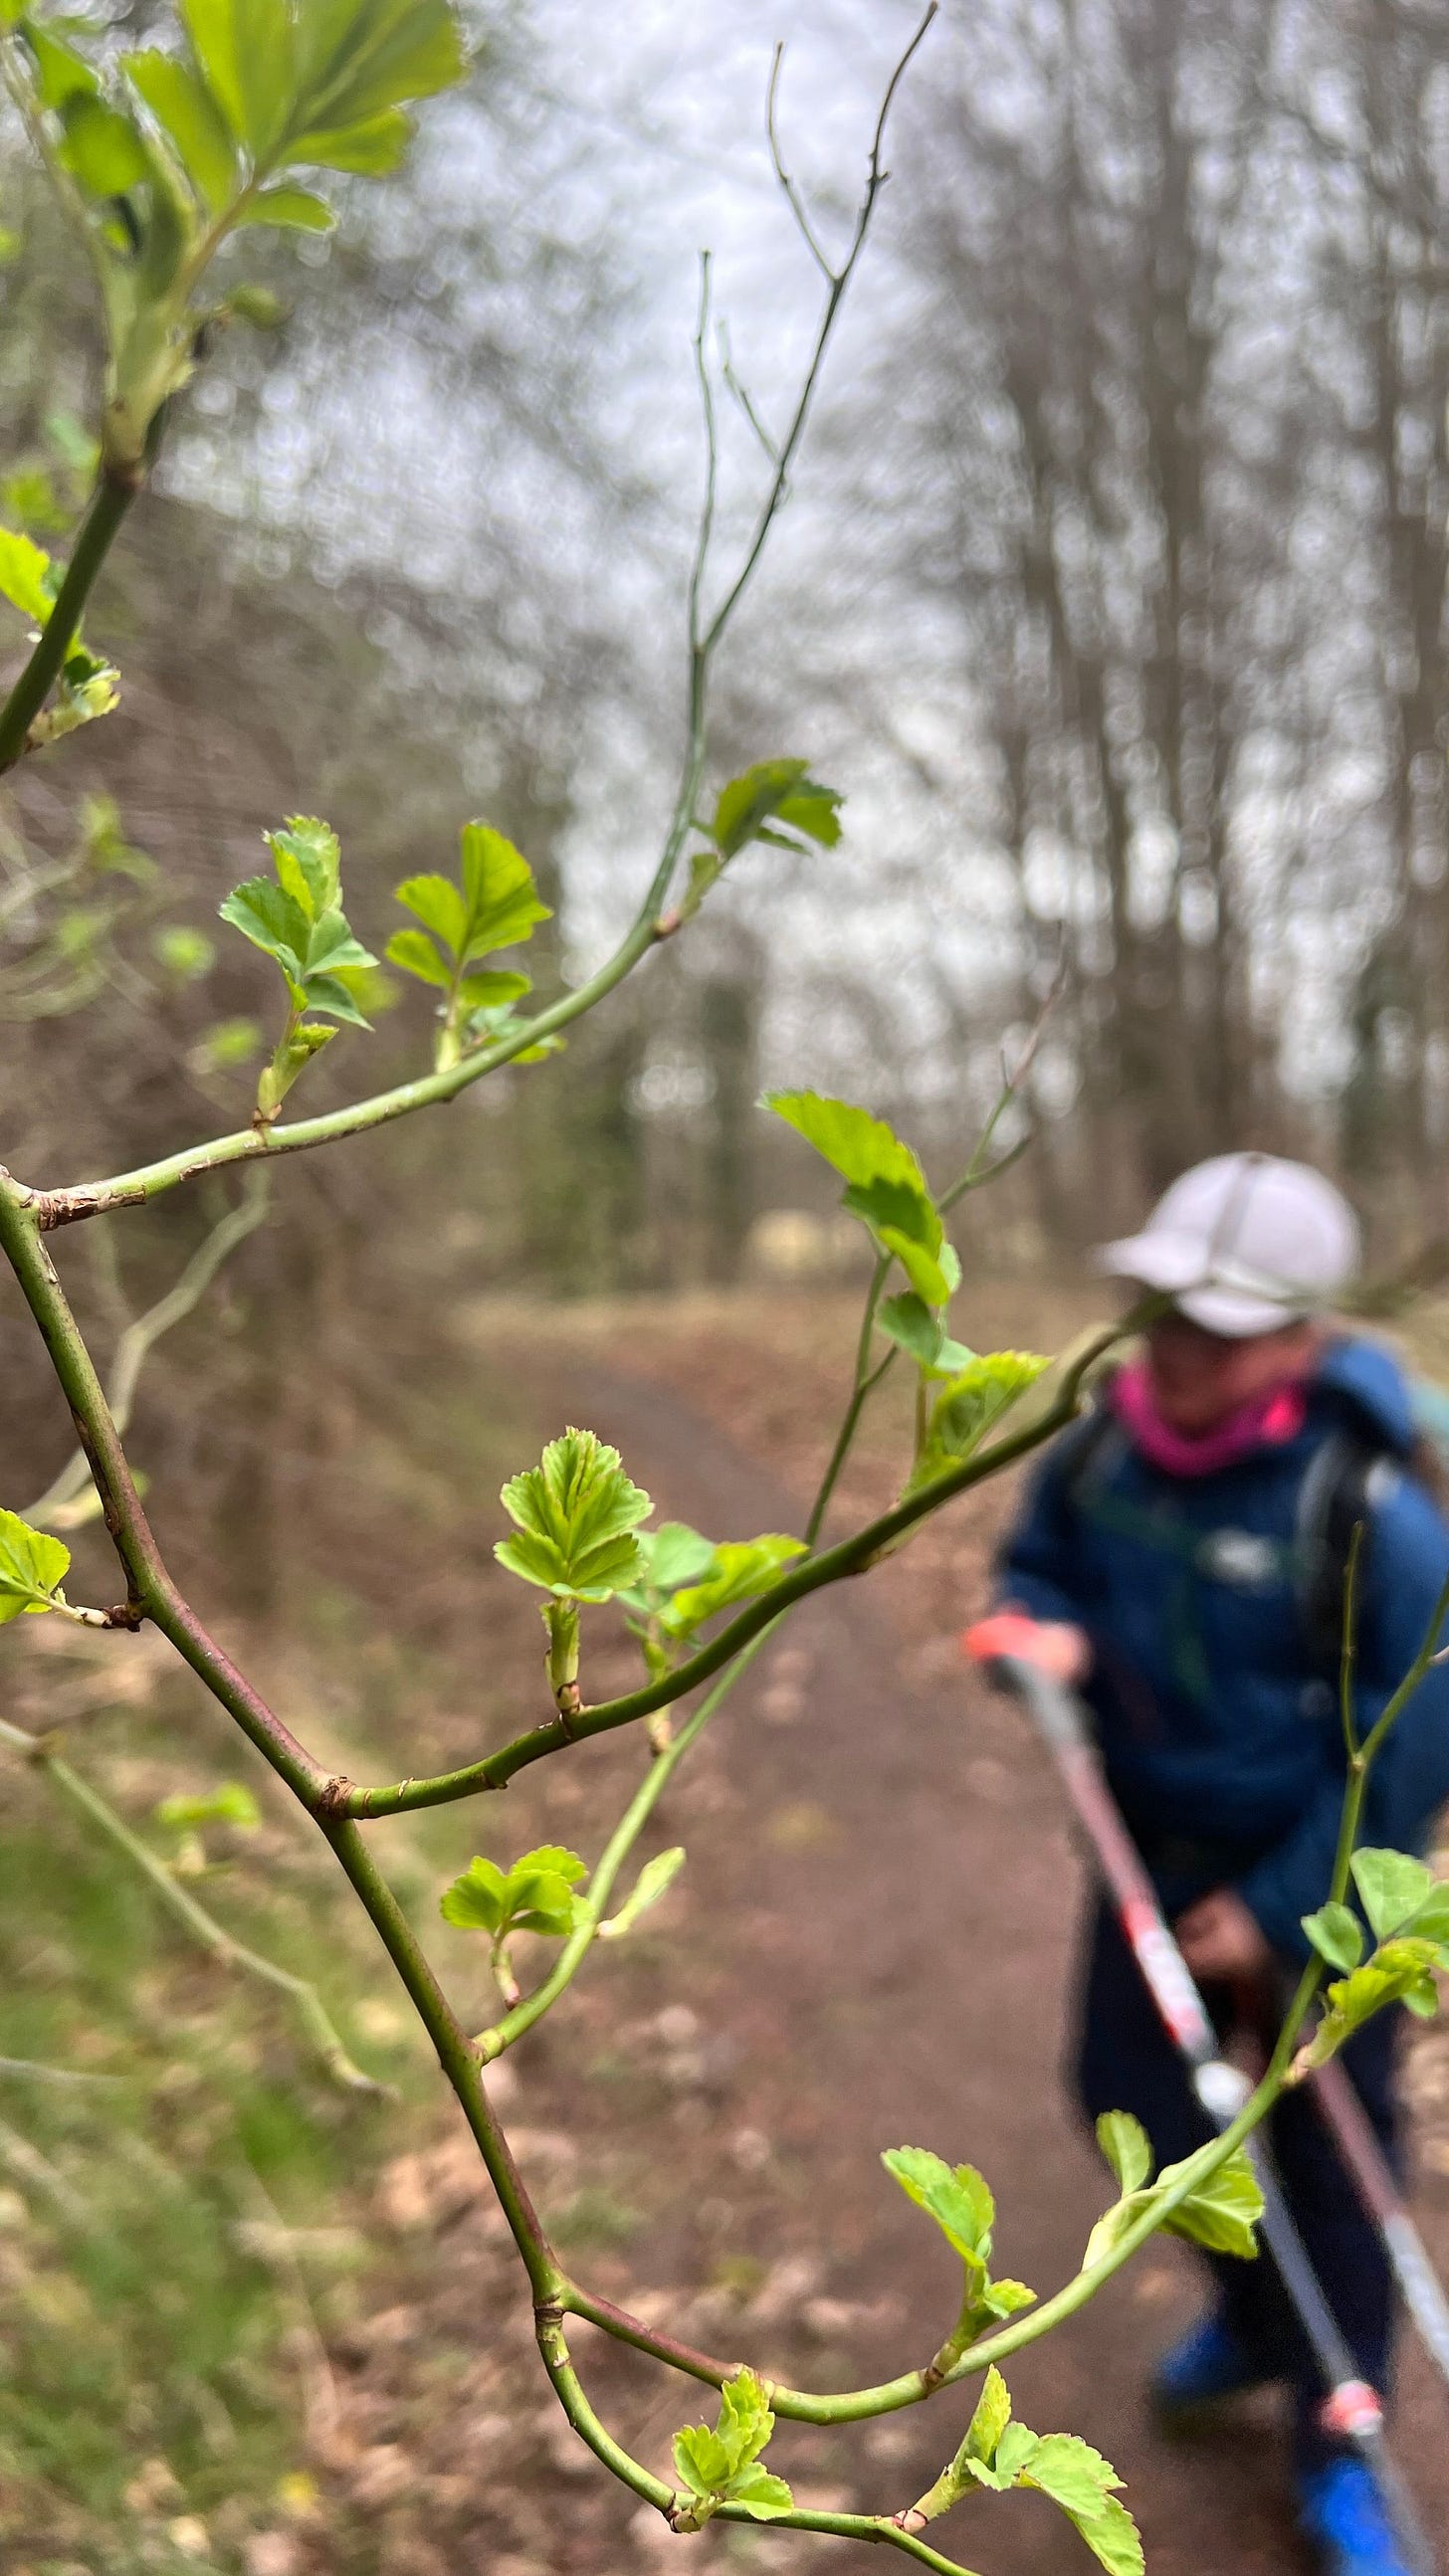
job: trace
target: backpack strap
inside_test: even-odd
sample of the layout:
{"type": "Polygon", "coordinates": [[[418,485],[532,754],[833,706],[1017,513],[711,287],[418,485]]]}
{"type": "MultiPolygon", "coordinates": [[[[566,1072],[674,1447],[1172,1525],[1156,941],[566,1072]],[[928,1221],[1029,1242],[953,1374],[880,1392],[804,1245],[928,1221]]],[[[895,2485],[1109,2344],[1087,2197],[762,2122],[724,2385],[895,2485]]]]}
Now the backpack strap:
{"type": "Polygon", "coordinates": [[[1298,1592],[1305,1633],[1315,1660],[1336,1671],[1341,1651],[1347,1576],[1355,1529],[1366,1522],[1398,1481],[1400,1470],[1394,1455],[1364,1436],[1343,1430],[1329,1433],[1311,1459],[1300,1487],[1294,1531],[1294,1554],[1298,1592]]]}

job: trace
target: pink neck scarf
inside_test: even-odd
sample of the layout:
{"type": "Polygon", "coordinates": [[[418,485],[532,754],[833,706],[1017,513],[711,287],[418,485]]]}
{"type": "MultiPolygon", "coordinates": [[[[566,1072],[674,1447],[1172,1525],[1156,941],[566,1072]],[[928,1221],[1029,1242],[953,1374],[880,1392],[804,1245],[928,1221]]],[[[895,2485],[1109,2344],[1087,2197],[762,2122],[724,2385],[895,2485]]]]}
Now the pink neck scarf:
{"type": "Polygon", "coordinates": [[[1191,1436],[1174,1429],[1162,1416],[1146,1362],[1139,1360],[1124,1366],[1112,1379],[1108,1401],[1136,1448],[1157,1468],[1171,1475],[1190,1478],[1204,1476],[1233,1465],[1260,1447],[1284,1445],[1302,1430],[1307,1408],[1307,1388],[1304,1380],[1284,1380],[1262,1391],[1203,1433],[1191,1436]]]}

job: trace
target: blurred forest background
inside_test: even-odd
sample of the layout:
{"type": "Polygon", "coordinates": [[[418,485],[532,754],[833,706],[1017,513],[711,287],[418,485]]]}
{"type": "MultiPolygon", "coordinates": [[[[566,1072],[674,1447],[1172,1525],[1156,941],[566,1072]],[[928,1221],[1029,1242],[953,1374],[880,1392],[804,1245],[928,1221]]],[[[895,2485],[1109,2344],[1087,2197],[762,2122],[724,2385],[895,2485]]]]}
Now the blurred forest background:
{"type": "MultiPolygon", "coordinates": [[[[767,568],[719,673],[711,776],[797,754],[847,799],[841,848],[799,864],[757,849],[690,928],[549,1058],[468,1092],[449,1110],[283,1168],[271,1208],[141,1394],[141,1452],[169,1531],[341,1734],[410,1720],[421,1677],[461,1709],[469,1616],[428,1586],[459,1511],[535,1435],[527,1393],[501,1379],[493,1428],[460,1420],[436,1300],[690,1295],[835,1246],[777,1220],[829,1201],[754,1102],[767,1081],[811,1082],[869,1104],[915,1139],[938,1178],[958,1166],[1049,991],[1060,988],[1019,1109],[1033,1148],[962,1220],[969,1279],[1055,1279],[1195,1156],[1243,1143],[1312,1154],[1346,1181],[1386,1262],[1435,1235],[1449,1166],[1449,800],[1445,784],[1449,452],[1449,61],[1438,0],[981,0],[946,8],[899,107],[879,225],[767,568]],[[403,1514],[411,1608],[391,1643],[355,1563],[403,1514]],[[357,1708],[321,1678],[341,1637],[356,1651],[357,1708]]],[[[896,0],[588,11],[576,0],[489,0],[471,19],[481,58],[466,92],[433,103],[403,175],[356,191],[334,238],[269,254],[292,320],[215,349],[98,592],[89,627],[124,674],[119,715],[20,773],[0,810],[0,993],[7,1164],[35,1184],[74,1182],[246,1122],[271,999],[261,961],[214,916],[284,813],[320,812],[341,832],[353,926],[380,953],[401,875],[450,863],[460,820],[481,813],[519,842],[555,910],[528,959],[543,994],[586,973],[648,879],[680,757],[684,590],[704,464],[689,350],[699,248],[713,247],[726,362],[767,430],[786,410],[819,283],[773,189],[762,119],[772,41],[790,39],[781,108],[792,166],[830,239],[844,237],[878,87],[914,19],[896,0]]],[[[177,2316],[199,2321],[186,2382],[215,2388],[209,2344],[313,2332],[286,2268],[183,2279],[144,2352],[119,2323],[162,2256],[141,2223],[158,2182],[108,2156],[104,2120],[59,2087],[0,2138],[12,2178],[85,2173],[131,2266],[94,2254],[89,2376],[58,2268],[25,2327],[32,2397],[0,2399],[25,2569],[243,2564],[252,2571],[428,2567],[424,2543],[309,2559],[278,2533],[206,2518],[240,2478],[225,2430],[168,2381],[177,2316]],[[152,2390],[151,2428],[125,2428],[131,2386],[152,2390]]],[[[0,517],[51,541],[82,497],[97,386],[86,280],[8,122],[0,125],[0,517]]],[[[16,2057],[125,2053],[157,1938],[144,1902],[63,1846],[38,1785],[20,1811],[3,1929],[20,1970],[16,2057]]],[[[196,2039],[248,2133],[248,2170],[317,2218],[353,2168],[331,2124],[203,1998],[196,2039]]],[[[79,1230],[65,1275],[104,1344],[170,1283],[236,1193],[79,1230]]],[[[133,1687],[127,1712],[71,1640],[59,1700],[74,1719],[110,1723],[108,1785],[141,1818],[166,1784],[167,1685],[133,1687]]],[[[428,1061],[425,996],[379,975],[372,1036],[347,1033],[307,1078],[313,1105],[380,1087],[428,1061]]],[[[9,1318],[13,1472],[40,1486],[62,1461],[61,1426],[9,1318]]],[[[724,527],[741,525],[767,468],[746,408],[724,396],[724,527]]],[[[282,1956],[307,1957],[315,1882],[302,1862],[256,1918],[282,1956]]],[[[175,2161],[202,2202],[230,2169],[221,2128],[184,2113],[175,2161]]],[[[229,2397],[262,2425],[258,2493],[286,2468],[270,2400],[229,2397]]],[[[58,1704],[9,1654],[9,1712],[43,1725],[58,1704]]],[[[112,0],[106,19],[132,44],[158,12],[112,0]]],[[[294,2467],[288,2531],[307,2529],[309,2472],[294,2467]]]]}

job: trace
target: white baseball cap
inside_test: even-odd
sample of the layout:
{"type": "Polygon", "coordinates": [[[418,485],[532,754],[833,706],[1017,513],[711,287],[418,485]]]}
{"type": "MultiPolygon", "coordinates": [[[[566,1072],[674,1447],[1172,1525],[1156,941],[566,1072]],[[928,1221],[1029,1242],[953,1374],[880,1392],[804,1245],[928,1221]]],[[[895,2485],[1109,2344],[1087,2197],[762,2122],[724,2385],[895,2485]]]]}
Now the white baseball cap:
{"type": "Polygon", "coordinates": [[[1175,1306],[1203,1329],[1226,1338],[1249,1338],[1331,1307],[1358,1268],[1359,1223],[1336,1186],[1310,1167],[1265,1154],[1242,1152],[1212,1158],[1188,1170],[1168,1189],[1139,1234],[1098,1248],[1093,1259],[1102,1272],[1170,1294],[1175,1306]]]}

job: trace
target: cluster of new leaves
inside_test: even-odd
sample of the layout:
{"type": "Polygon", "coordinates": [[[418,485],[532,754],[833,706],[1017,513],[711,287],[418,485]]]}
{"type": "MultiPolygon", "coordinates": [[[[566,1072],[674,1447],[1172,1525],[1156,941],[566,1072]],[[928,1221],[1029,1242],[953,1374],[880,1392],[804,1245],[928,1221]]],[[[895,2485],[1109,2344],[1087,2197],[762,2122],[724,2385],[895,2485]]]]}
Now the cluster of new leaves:
{"type": "Polygon", "coordinates": [[[767,1592],[784,1566],[805,1552],[803,1540],[770,1532],[748,1541],[715,1543],[683,1523],[664,1523],[655,1531],[638,1531],[640,1569],[637,1581],[618,1595],[641,1646],[647,1668],[653,1678],[670,1669],[679,1652],[714,1615],[767,1592]]]}
{"type": "Polygon", "coordinates": [[[782,758],[759,762],[721,789],[711,820],[696,818],[695,827],[706,845],[690,854],[688,882],[677,913],[680,925],[691,918],[731,860],[753,842],[761,842],[799,856],[813,847],[832,848],[841,840],[840,794],[811,778],[807,761],[782,758]]]}
{"type": "Polygon", "coordinates": [[[273,300],[241,285],[209,308],[194,300],[203,274],[228,234],[265,224],[315,234],[335,220],[328,202],[287,174],[300,170],[382,175],[395,169],[412,134],[407,105],[456,83],[464,67],[459,31],[447,0],[182,0],[182,42],[173,50],[151,47],[96,60],[77,43],[74,18],[43,17],[1,0],[9,69],[35,134],[85,228],[105,311],[110,363],[102,447],[109,467],[126,479],[140,470],[156,412],[190,375],[199,327],[214,313],[276,319],[273,300]]]}
{"type": "Polygon", "coordinates": [[[970,1359],[963,1368],[950,1377],[928,1410],[907,1490],[913,1491],[969,1458],[998,1421],[1034,1383],[1051,1363],[1039,1354],[1005,1351],[970,1359]]]}
{"type": "Polygon", "coordinates": [[[635,1583],[641,1570],[642,1552],[635,1531],[651,1510],[650,1498],[624,1473],[618,1451],[590,1431],[569,1428],[545,1448],[540,1464],[509,1479],[500,1498],[518,1534],[495,1544],[495,1556],[505,1568],[563,1601],[602,1603],[635,1583]]]}
{"type": "Polygon", "coordinates": [[[1145,2558],[1136,2525],[1116,2492],[1123,2484],[1109,2463],[1091,2446],[1072,2434],[1037,2435],[1012,2417],[1010,2397],[1001,2374],[991,2366],[960,2453],[916,2512],[922,2521],[933,2519],[975,2486],[999,2492],[1016,2486],[1039,2490],[1058,2505],[1111,2576],[1141,2576],[1145,2558]]]}
{"type": "MultiPolygon", "coordinates": [[[[33,718],[26,739],[28,748],[39,749],[109,711],[117,704],[119,675],[112,665],[88,650],[78,626],[61,667],[57,691],[51,703],[33,718]]],[[[27,534],[0,526],[0,593],[28,622],[33,633],[45,630],[65,569],[27,534]]]]}
{"type": "Polygon", "coordinates": [[[529,976],[521,971],[481,967],[481,960],[529,939],[536,924],[551,917],[550,908],[538,898],[530,865],[508,839],[480,821],[471,821],[461,831],[460,883],[435,873],[412,876],[396,888],[397,898],[423,926],[394,933],[386,948],[388,961],[442,993],[436,1062],[440,1071],[455,1063],[469,1047],[513,1034],[512,1006],[532,989],[529,976]]]}
{"type": "Polygon", "coordinates": [[[745,2367],[722,2385],[719,2417],[713,2429],[700,2425],[683,2428],[673,2439],[673,2459],[686,2491],[671,2518],[676,2530],[697,2531],[726,2503],[738,2505],[754,2520],[767,2522],[793,2510],[793,2498],[786,2481],[764,2469],[760,2459],[770,2439],[775,2420],[759,2380],[745,2367]]]}
{"type": "Polygon", "coordinates": [[[600,1938],[619,1939],[665,1894],[686,1858],[682,1846],[660,1853],[644,1865],[628,1898],[613,1917],[596,1923],[596,1910],[580,1891],[589,1871],[580,1856],[564,1846],[540,1846],[522,1855],[506,1872],[479,1854],[442,1894],[439,1908],[445,1920],[459,1929],[484,1931],[491,1937],[494,1971],[507,2003],[518,2001],[518,1991],[507,1956],[507,1943],[515,1932],[527,1932],[553,1939],[567,1939],[573,1932],[592,1926],[600,1938]]]}
{"type": "Polygon", "coordinates": [[[977,2333],[1034,2303],[1036,2294],[1020,2282],[1010,2279],[992,2280],[989,2269],[995,2218],[994,2198],[982,2175],[967,2163],[952,2167],[931,2151],[907,2146],[884,2152],[881,2160],[909,2198],[930,2215],[961,2259],[964,2273],[962,2305],[955,2338],[962,2346],[977,2333]]]}
{"type": "MultiPolygon", "coordinates": [[[[1259,2250],[1254,2230],[1263,2213],[1263,2195],[1247,2152],[1240,2147],[1164,2216],[1167,2229],[1216,2253],[1252,2260],[1259,2250]]],[[[1121,2195],[1092,2230],[1082,2262],[1087,2271],[1107,2255],[1137,2219],[1161,2204],[1181,2177],[1181,2165],[1166,2166],[1153,2182],[1153,2154],[1145,2131],[1132,2114],[1112,2111],[1098,2119],[1096,2132],[1102,2151],[1118,2180],[1121,2195]]]]}
{"type": "Polygon", "coordinates": [[[0,1624],[24,1614],[36,1614],[67,1606],[61,1585],[71,1562],[69,1549],[58,1539],[32,1527],[14,1512],[0,1509],[0,1624]]]}
{"type": "Polygon", "coordinates": [[[177,1877],[199,1878],[211,1869],[204,1838],[205,1828],[222,1824],[243,1832],[254,1831],[261,1823],[261,1812],[251,1791],[242,1783],[228,1781],[200,1794],[176,1793],[162,1800],[155,1809],[156,1822],[175,1839],[169,1865],[177,1877]]]}
{"type": "Polygon", "coordinates": [[[1328,2008],[1303,2058],[1308,2067],[1325,2062],[1362,2023],[1391,2002],[1401,2001],[1421,2018],[1432,2018],[1439,2004],[1434,1972],[1449,1973],[1449,1885],[1435,1880],[1421,1861],[1390,1849],[1358,1850],[1351,1863],[1354,1882],[1375,1945],[1366,1959],[1364,1927],[1351,1907],[1331,1901],[1303,1920],[1303,1928],[1318,1955],[1345,1973],[1327,1987],[1328,2008]]]}
{"type": "Polygon", "coordinates": [[[218,908],[222,917],[277,963],[286,982],[290,1007],[284,1031],[259,1081],[256,1114],[260,1124],[271,1123],[295,1080],[313,1056],[337,1034],[336,1022],[369,1028],[357,996],[377,961],[354,936],[341,908],[340,853],[336,835],[324,821],[294,815],[282,830],[264,836],[274,858],[275,878],[255,877],[233,889],[218,908]],[[309,1020],[307,1012],[327,1015],[309,1020]]]}

